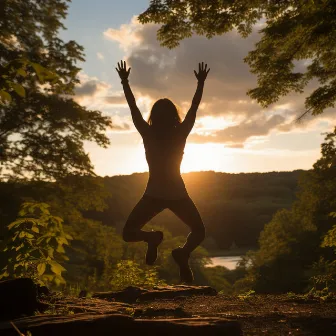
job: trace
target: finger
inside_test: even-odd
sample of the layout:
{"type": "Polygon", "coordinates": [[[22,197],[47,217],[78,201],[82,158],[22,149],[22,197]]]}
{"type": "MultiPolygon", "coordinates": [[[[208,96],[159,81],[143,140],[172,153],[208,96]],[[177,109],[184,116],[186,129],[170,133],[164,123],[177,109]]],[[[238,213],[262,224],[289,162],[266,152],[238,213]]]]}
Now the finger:
{"type": "Polygon", "coordinates": [[[124,68],[126,71],[126,62],[124,60],[124,68]]]}
{"type": "Polygon", "coordinates": [[[119,70],[116,68],[115,68],[118,73],[119,73],[119,70]]]}
{"type": "Polygon", "coordinates": [[[204,69],[206,72],[207,68],[207,64],[205,64],[205,67],[204,69]]]}
{"type": "Polygon", "coordinates": [[[118,61],[118,66],[119,72],[121,70],[121,66],[119,62],[118,61]]]}
{"type": "Polygon", "coordinates": [[[194,69],[194,73],[197,78],[197,73],[194,69]]]}
{"type": "Polygon", "coordinates": [[[129,76],[131,69],[132,68],[129,68],[127,72],[129,76]]]}
{"type": "Polygon", "coordinates": [[[202,72],[204,69],[204,62],[202,62],[202,72]]]}
{"type": "Polygon", "coordinates": [[[209,68],[206,73],[207,75],[209,73],[210,69],[211,68],[209,68]]]}

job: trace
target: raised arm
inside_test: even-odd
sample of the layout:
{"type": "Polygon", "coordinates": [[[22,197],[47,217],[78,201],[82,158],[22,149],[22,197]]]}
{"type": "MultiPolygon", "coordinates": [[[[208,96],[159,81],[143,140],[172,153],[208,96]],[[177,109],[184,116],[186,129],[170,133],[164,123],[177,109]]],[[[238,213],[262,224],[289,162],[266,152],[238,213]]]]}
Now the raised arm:
{"type": "Polygon", "coordinates": [[[191,107],[190,107],[184,120],[181,125],[182,129],[186,136],[189,134],[193,127],[195,122],[196,117],[196,113],[197,111],[202,98],[203,91],[204,85],[205,80],[210,70],[210,67],[207,71],[207,65],[206,63],[204,67],[204,62],[200,63],[199,64],[199,69],[198,73],[194,70],[195,75],[198,81],[197,88],[193,98],[191,107]]]}
{"type": "Polygon", "coordinates": [[[117,71],[121,79],[121,83],[122,83],[125,96],[130,109],[133,122],[136,128],[142,136],[144,134],[149,127],[149,125],[143,118],[141,113],[136,104],[136,102],[133,94],[130,87],[128,80],[131,68],[130,67],[127,71],[126,68],[126,62],[124,61],[120,61],[120,64],[118,61],[118,68],[116,68],[117,71]]]}

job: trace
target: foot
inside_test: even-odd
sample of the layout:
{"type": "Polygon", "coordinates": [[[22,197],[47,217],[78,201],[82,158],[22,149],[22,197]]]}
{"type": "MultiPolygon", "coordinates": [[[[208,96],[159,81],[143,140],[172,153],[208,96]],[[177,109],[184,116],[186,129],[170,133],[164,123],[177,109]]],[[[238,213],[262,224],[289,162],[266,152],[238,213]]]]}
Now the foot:
{"type": "Polygon", "coordinates": [[[185,252],[182,248],[177,248],[172,251],[172,256],[175,261],[178,265],[180,269],[180,276],[181,282],[188,283],[188,284],[192,283],[194,279],[192,270],[191,269],[189,265],[189,258],[190,254],[185,252]]]}
{"type": "Polygon", "coordinates": [[[149,265],[153,265],[155,262],[157,258],[158,254],[158,247],[162,241],[163,239],[163,232],[161,231],[151,231],[153,232],[148,232],[150,233],[149,237],[146,241],[148,245],[147,251],[146,254],[146,264],[149,265]]]}

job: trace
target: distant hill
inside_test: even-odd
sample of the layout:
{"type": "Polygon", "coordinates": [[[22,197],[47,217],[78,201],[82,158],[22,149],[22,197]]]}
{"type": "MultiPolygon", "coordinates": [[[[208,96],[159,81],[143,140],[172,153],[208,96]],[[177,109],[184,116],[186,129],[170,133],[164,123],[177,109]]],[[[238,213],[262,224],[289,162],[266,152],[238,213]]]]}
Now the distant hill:
{"type": "MultiPolygon", "coordinates": [[[[186,184],[189,193],[199,210],[207,228],[208,243],[212,242],[212,248],[229,248],[233,241],[239,247],[256,245],[259,235],[265,224],[269,222],[273,215],[278,209],[290,207],[295,197],[298,179],[304,170],[296,170],[291,172],[243,173],[236,174],[215,172],[211,171],[205,172],[195,172],[183,174],[183,178],[186,184]]],[[[106,225],[112,225],[120,231],[128,215],[144,192],[149,173],[136,173],[131,175],[107,177],[103,178],[105,184],[112,194],[108,202],[109,207],[102,213],[86,213],[90,217],[100,220],[106,225]]],[[[164,226],[175,235],[187,234],[188,230],[176,216],[167,210],[153,219],[151,223],[164,226]]]]}

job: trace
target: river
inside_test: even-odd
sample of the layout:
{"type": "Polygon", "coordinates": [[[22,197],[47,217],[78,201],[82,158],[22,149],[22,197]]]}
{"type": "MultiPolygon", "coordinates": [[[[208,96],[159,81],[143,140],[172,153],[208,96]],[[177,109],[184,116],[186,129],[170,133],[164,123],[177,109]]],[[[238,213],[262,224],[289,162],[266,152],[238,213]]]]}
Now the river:
{"type": "Polygon", "coordinates": [[[209,265],[206,267],[223,266],[229,269],[230,270],[232,270],[236,268],[238,261],[240,261],[241,257],[240,255],[236,256],[226,256],[214,257],[210,258],[212,262],[213,263],[209,265]]]}

